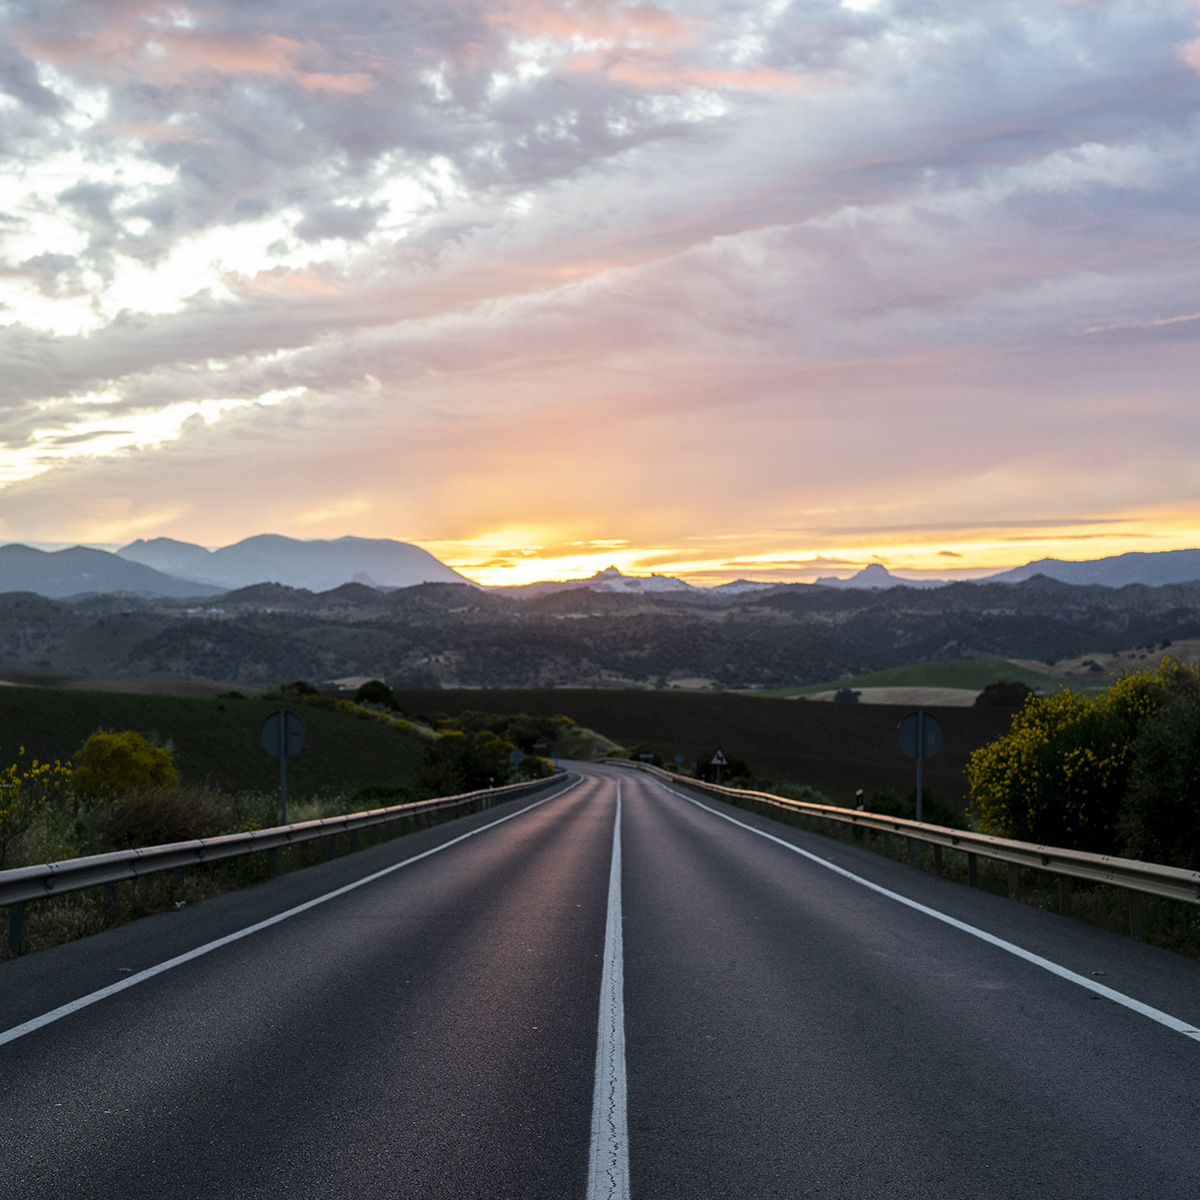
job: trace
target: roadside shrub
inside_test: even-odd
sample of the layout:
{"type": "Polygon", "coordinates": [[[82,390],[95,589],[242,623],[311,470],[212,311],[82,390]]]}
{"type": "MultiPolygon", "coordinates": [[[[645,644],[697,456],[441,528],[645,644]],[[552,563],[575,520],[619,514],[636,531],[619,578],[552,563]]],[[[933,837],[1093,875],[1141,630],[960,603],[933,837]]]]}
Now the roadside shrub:
{"type": "Polygon", "coordinates": [[[1129,857],[1200,871],[1200,700],[1188,697],[1167,704],[1160,713],[1146,723],[1133,745],[1134,760],[1127,793],[1119,821],[1123,853],[1129,857]]]}
{"type": "Polygon", "coordinates": [[[1001,836],[1100,853],[1116,853],[1120,847],[1119,818],[1134,763],[1134,743],[1145,724],[1171,702],[1200,692],[1200,672],[1166,658],[1156,669],[1124,677],[1099,698],[1092,699],[1068,690],[1049,697],[1032,697],[1015,716],[1009,733],[971,754],[967,769],[971,796],[969,812],[983,831],[1001,836]]]}
{"type": "Polygon", "coordinates": [[[769,793],[784,798],[801,802],[833,806],[835,802],[825,794],[810,785],[785,782],[776,782],[769,780],[754,780],[752,789],[769,793]]]}
{"type": "MultiPolygon", "coordinates": [[[[17,843],[31,828],[51,798],[66,788],[71,779],[71,768],[56,760],[52,763],[43,763],[35,759],[26,766],[18,762],[0,769],[0,870],[9,865],[8,859],[17,843]]],[[[24,758],[25,750],[21,746],[18,757],[24,758]]]]}
{"type": "Polygon", "coordinates": [[[212,835],[221,831],[221,817],[203,789],[166,786],[133,792],[119,798],[99,824],[102,839],[116,849],[123,849],[174,843],[212,835]]]}
{"type": "Polygon", "coordinates": [[[278,694],[286,696],[291,695],[299,697],[315,697],[319,695],[318,689],[306,681],[302,680],[296,680],[280,685],[277,690],[278,694]]]}
{"type": "MultiPolygon", "coordinates": [[[[884,789],[873,794],[863,806],[866,811],[882,815],[911,820],[916,820],[916,790],[915,785],[906,795],[901,796],[893,789],[884,789]]],[[[969,825],[963,814],[952,806],[943,796],[927,786],[922,786],[922,820],[926,823],[954,828],[967,829],[969,825]]]]}
{"type": "Polygon", "coordinates": [[[432,796],[450,795],[502,785],[512,780],[512,765],[507,759],[514,745],[485,730],[477,733],[450,730],[427,748],[424,760],[413,781],[414,785],[432,796]]]}
{"type": "Polygon", "coordinates": [[[116,732],[99,731],[90,736],[75,756],[72,782],[77,795],[86,798],[110,798],[145,789],[171,787],[179,784],[180,778],[173,762],[172,752],[164,747],[152,745],[142,734],[131,731],[116,732]]]}

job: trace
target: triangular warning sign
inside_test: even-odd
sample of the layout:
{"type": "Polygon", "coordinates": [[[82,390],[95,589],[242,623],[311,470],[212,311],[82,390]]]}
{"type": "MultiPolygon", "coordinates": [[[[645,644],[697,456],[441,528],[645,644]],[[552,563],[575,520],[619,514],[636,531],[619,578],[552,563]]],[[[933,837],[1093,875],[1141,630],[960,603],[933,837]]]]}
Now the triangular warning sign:
{"type": "Polygon", "coordinates": [[[710,762],[710,765],[717,766],[724,766],[728,765],[728,761],[724,755],[722,750],[718,749],[710,762]]]}

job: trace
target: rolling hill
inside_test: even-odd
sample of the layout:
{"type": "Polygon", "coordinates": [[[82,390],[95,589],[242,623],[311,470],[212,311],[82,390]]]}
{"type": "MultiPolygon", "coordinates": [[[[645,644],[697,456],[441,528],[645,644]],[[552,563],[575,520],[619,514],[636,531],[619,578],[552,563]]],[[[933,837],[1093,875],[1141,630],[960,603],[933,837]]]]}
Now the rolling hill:
{"type": "MultiPolygon", "coordinates": [[[[256,790],[271,792],[278,788],[279,763],[262,749],[258,736],[264,718],[281,706],[278,702],[252,699],[213,699],[9,686],[0,688],[0,763],[14,762],[20,748],[42,760],[67,759],[98,729],[133,730],[174,744],[176,762],[186,783],[208,783],[227,791],[256,790]]],[[[288,762],[289,789],[296,797],[408,782],[424,754],[424,744],[391,728],[342,713],[303,706],[296,708],[309,730],[305,748],[288,762]]]]}

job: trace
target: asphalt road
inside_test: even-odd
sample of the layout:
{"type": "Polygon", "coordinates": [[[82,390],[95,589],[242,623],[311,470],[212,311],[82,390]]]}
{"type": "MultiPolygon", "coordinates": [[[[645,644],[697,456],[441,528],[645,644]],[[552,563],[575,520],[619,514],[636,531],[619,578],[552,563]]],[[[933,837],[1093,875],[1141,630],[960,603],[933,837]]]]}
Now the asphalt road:
{"type": "Polygon", "coordinates": [[[904,865],[702,799],[699,804],[633,772],[589,766],[581,783],[543,802],[520,801],[212,901],[0,966],[0,1031],[17,1028],[75,1000],[392,866],[391,872],[0,1044],[0,1197],[538,1198],[1009,1197],[1192,1199],[1200,1176],[1200,1041],[862,884],[869,881],[1190,1024],[1200,1025],[1200,964],[911,870],[904,865]],[[620,781],[620,861],[613,865],[620,781]]]}

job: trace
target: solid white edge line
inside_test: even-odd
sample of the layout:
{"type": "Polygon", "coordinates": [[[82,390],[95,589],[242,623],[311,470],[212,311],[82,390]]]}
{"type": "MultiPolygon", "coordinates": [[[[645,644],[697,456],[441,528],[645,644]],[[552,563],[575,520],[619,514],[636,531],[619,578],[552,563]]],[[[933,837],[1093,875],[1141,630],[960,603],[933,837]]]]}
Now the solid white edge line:
{"type": "Polygon", "coordinates": [[[618,780],[609,883],[603,967],[601,984],[588,1179],[587,1200],[628,1200],[630,1195],[623,987],[623,956],[621,882],[621,788],[618,780]]]}
{"type": "Polygon", "coordinates": [[[1200,1041],[1200,1030],[1188,1023],[985,931],[872,882],[778,837],[747,824],[660,783],[664,790],[718,817],[799,854],[817,865],[890,899],[1009,953],[1054,975],[1125,1007],[1195,1041],[1200,1041]]]}
{"type": "Polygon", "coordinates": [[[581,777],[565,788],[515,812],[460,835],[444,843],[247,927],[207,943],[45,1013],[0,1033],[0,1045],[6,1044],[66,1017],[100,1001],[172,969],[343,895],[510,820],[565,794],[584,781],[581,777]]]}

